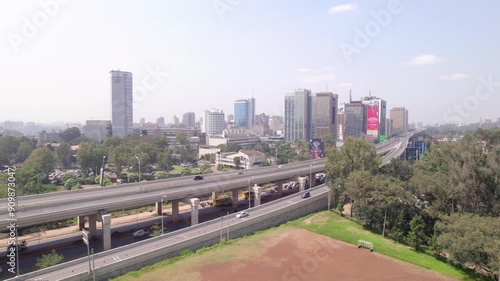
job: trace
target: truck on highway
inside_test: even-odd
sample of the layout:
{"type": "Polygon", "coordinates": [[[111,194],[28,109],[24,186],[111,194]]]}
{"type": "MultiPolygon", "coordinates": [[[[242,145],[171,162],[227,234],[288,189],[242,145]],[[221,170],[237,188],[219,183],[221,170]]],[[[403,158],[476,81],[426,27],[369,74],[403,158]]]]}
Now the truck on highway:
{"type": "Polygon", "coordinates": [[[232,204],[232,198],[230,197],[224,197],[220,198],[217,198],[212,201],[212,205],[217,207],[218,206],[231,206],[232,204]]]}
{"type": "MultiPolygon", "coordinates": [[[[245,199],[248,199],[249,197],[249,192],[247,191],[246,191],[242,193],[242,197],[245,199]]],[[[250,191],[250,198],[252,199],[256,196],[255,195],[253,191],[250,191]]]]}

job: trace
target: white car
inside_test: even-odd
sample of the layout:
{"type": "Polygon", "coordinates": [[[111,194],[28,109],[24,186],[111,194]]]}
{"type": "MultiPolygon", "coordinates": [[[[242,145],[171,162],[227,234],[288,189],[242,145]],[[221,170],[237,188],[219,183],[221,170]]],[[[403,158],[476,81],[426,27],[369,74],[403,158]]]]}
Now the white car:
{"type": "Polygon", "coordinates": [[[236,216],[236,218],[242,218],[247,216],[250,214],[246,211],[243,211],[239,212],[236,216]]]}
{"type": "Polygon", "coordinates": [[[149,234],[149,232],[142,229],[139,230],[133,233],[133,236],[136,237],[141,237],[149,234]]]}

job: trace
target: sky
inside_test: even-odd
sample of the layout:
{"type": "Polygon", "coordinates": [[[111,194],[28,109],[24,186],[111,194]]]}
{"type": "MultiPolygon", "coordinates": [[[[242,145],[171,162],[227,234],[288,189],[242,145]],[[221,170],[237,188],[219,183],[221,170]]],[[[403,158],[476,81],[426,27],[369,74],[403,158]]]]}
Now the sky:
{"type": "Polygon", "coordinates": [[[451,0],[432,1],[398,0],[343,1],[267,0],[186,0],[180,1],[144,0],[140,1],[120,0],[26,0],[0,2],[0,121],[67,122],[83,122],[90,119],[111,119],[110,70],[131,71],[134,76],[134,122],[144,117],[148,123],[161,116],[171,123],[175,114],[181,119],[184,112],[194,111],[198,120],[204,110],[212,108],[221,109],[227,114],[233,114],[235,99],[256,97],[256,114],[283,115],[284,95],[300,88],[309,89],[313,92],[330,91],[339,95],[340,103],[348,102],[350,89],[354,100],[369,94],[385,99],[388,107],[407,106],[410,123],[467,123],[500,118],[500,16],[500,1],[492,0],[479,1],[451,0]]]}

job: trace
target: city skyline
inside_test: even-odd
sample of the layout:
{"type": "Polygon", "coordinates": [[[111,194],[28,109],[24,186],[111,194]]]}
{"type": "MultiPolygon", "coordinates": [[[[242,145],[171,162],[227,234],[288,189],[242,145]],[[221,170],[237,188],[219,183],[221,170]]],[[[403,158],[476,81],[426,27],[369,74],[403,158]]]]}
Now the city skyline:
{"type": "Polygon", "coordinates": [[[403,106],[410,112],[410,123],[474,123],[482,118],[497,120],[500,85],[500,36],[495,29],[499,22],[495,14],[500,4],[490,0],[471,9],[471,2],[441,1],[437,3],[402,1],[344,1],[286,2],[244,1],[226,10],[215,9],[217,1],[200,1],[195,9],[189,3],[151,1],[146,5],[135,2],[60,1],[33,1],[0,3],[0,32],[4,35],[0,43],[0,92],[9,106],[0,111],[0,120],[46,123],[59,122],[84,124],[86,120],[111,120],[109,92],[109,69],[120,69],[134,73],[134,124],[142,117],[151,122],[164,115],[167,121],[188,111],[202,117],[205,108],[218,108],[232,114],[234,100],[252,95],[260,102],[255,112],[283,116],[283,94],[302,88],[317,92],[331,92],[339,96],[339,105],[348,102],[350,88],[354,99],[372,94],[386,100],[388,108],[403,106]],[[347,3],[356,3],[349,9],[337,8],[347,3]],[[41,22],[36,16],[45,14],[47,21],[41,22]],[[39,3],[57,3],[50,7],[39,3]]]}

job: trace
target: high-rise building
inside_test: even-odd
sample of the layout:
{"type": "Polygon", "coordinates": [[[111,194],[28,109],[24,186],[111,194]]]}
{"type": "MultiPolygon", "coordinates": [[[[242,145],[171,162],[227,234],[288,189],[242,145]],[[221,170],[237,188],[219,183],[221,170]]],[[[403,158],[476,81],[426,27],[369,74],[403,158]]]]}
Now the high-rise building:
{"type": "Polygon", "coordinates": [[[225,115],[222,110],[217,110],[214,109],[210,110],[205,110],[203,123],[204,129],[203,131],[208,135],[218,135],[222,134],[223,130],[226,129],[225,119],[225,115]]]}
{"type": "Polygon", "coordinates": [[[183,114],[182,123],[186,128],[195,128],[195,113],[193,112],[187,112],[183,114]]]}
{"type": "Polygon", "coordinates": [[[107,137],[112,135],[112,127],[111,120],[87,120],[85,126],[83,126],[83,130],[82,134],[86,137],[92,139],[96,141],[101,142],[106,141],[107,137]]]}
{"type": "Polygon", "coordinates": [[[133,80],[132,73],[128,72],[111,70],[111,90],[112,110],[111,108],[112,121],[113,135],[121,137],[131,134],[133,129],[132,125],[133,121],[133,80]]]}
{"type": "Polygon", "coordinates": [[[240,99],[235,101],[234,106],[234,125],[238,127],[243,128],[252,129],[255,122],[255,101],[254,97],[249,99],[240,99]]]}
{"type": "Polygon", "coordinates": [[[286,141],[292,141],[296,140],[309,141],[311,129],[311,124],[310,99],[311,91],[306,89],[298,89],[293,93],[287,94],[285,95],[284,112],[284,136],[286,141]]]}
{"type": "Polygon", "coordinates": [[[139,122],[140,126],[144,126],[145,122],[146,124],[145,118],[140,118],[139,122]]]}
{"type": "Polygon", "coordinates": [[[159,117],[158,119],[157,117],[156,123],[158,128],[160,128],[164,127],[165,123],[165,121],[164,117],[159,117]]]}
{"type": "Polygon", "coordinates": [[[338,95],[330,92],[324,92],[320,93],[316,93],[311,96],[311,105],[310,103],[311,111],[311,137],[316,138],[329,138],[333,140],[337,140],[337,131],[336,124],[338,104],[338,95]]]}
{"type": "Polygon", "coordinates": [[[373,96],[367,96],[369,97],[364,97],[360,100],[363,104],[367,105],[365,109],[367,110],[365,117],[367,122],[366,127],[366,135],[370,135],[377,139],[378,139],[380,135],[386,135],[386,101],[380,98],[373,96]]]}
{"type": "Polygon", "coordinates": [[[396,133],[406,132],[408,128],[408,112],[405,107],[393,107],[390,111],[390,117],[393,121],[393,132],[396,133]]]}
{"type": "Polygon", "coordinates": [[[232,114],[228,114],[227,117],[227,123],[231,123],[234,122],[234,115],[232,114]]]}
{"type": "Polygon", "coordinates": [[[393,132],[393,120],[389,118],[387,118],[386,121],[386,134],[388,137],[392,136],[393,132]]]}
{"type": "Polygon", "coordinates": [[[345,115],[344,108],[340,108],[338,111],[337,116],[337,122],[336,126],[337,134],[337,140],[343,141],[345,138],[345,115]]]}
{"type": "Polygon", "coordinates": [[[345,104],[344,113],[345,111],[345,128],[344,133],[346,137],[349,136],[357,138],[361,137],[365,132],[366,128],[365,105],[358,101],[353,101],[350,103],[345,104]]]}
{"type": "Polygon", "coordinates": [[[179,124],[179,119],[175,114],[173,117],[173,124],[176,126],[180,125],[179,124]]]}

